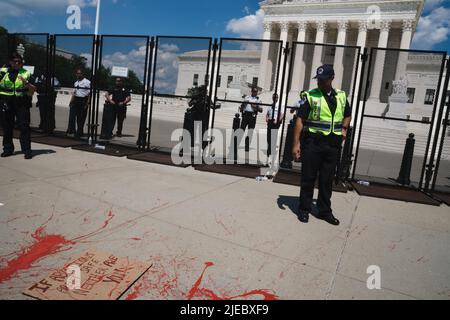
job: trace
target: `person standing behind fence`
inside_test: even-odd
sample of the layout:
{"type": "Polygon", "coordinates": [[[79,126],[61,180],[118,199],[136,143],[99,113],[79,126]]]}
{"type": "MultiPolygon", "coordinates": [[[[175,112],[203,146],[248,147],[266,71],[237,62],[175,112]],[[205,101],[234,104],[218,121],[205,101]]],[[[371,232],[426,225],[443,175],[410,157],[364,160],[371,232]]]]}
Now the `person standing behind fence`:
{"type": "Polygon", "coordinates": [[[113,131],[115,126],[116,120],[117,118],[117,137],[122,137],[123,124],[126,117],[127,106],[131,101],[131,96],[129,91],[124,87],[123,78],[116,78],[115,88],[109,91],[105,94],[106,102],[103,116],[104,118],[102,129],[102,139],[111,139],[113,135],[113,131]]]}
{"type": "Polygon", "coordinates": [[[83,131],[88,109],[90,102],[90,93],[91,83],[88,79],[84,78],[82,70],[78,69],[76,73],[77,80],[74,85],[75,90],[74,90],[69,106],[70,106],[69,121],[67,133],[68,136],[74,136],[74,134],[76,138],[81,138],[83,135],[83,131]]]}
{"type": "Polygon", "coordinates": [[[266,114],[267,132],[267,139],[268,147],[267,154],[270,158],[273,149],[275,149],[276,144],[272,145],[272,136],[278,136],[278,129],[279,129],[284,117],[284,113],[283,110],[280,110],[278,99],[279,99],[278,94],[274,93],[272,98],[273,102],[272,101],[272,106],[269,107],[266,114]]]}
{"type": "MultiPolygon", "coordinates": [[[[256,126],[257,117],[258,113],[262,113],[264,111],[260,105],[262,101],[258,95],[258,90],[255,86],[251,90],[251,96],[246,96],[240,108],[241,114],[242,112],[242,117],[241,128],[244,134],[246,129],[253,130],[256,126]]],[[[251,143],[251,140],[252,139],[248,138],[248,147],[251,143]]]]}
{"type": "Polygon", "coordinates": [[[47,84],[46,77],[43,73],[40,77],[36,78],[35,83],[37,90],[37,106],[39,109],[40,116],[40,120],[39,129],[45,133],[52,134],[55,128],[55,105],[56,101],[57,93],[56,89],[59,89],[60,85],[58,80],[54,76],[53,81],[53,87],[51,83],[47,84]],[[49,86],[47,89],[48,84],[49,86]]]}
{"type": "Polygon", "coordinates": [[[301,94],[302,99],[300,105],[294,131],[294,140],[292,152],[294,159],[302,161],[301,187],[299,214],[299,218],[301,222],[307,223],[312,209],[312,203],[316,179],[319,175],[319,194],[317,204],[319,218],[333,225],[339,225],[339,220],[334,217],[331,206],[332,186],[339,154],[340,147],[345,139],[351,120],[351,109],[345,92],[332,88],[335,73],[332,65],[323,65],[317,69],[316,77],[318,84],[317,88],[301,94]]]}
{"type": "Polygon", "coordinates": [[[23,68],[23,58],[15,51],[11,56],[9,68],[4,67],[0,69],[0,108],[2,120],[3,131],[3,148],[4,152],[1,155],[2,158],[12,156],[14,153],[13,134],[15,119],[17,116],[17,123],[20,130],[20,142],[22,151],[26,160],[32,158],[30,131],[30,113],[29,100],[32,96],[36,88],[30,83],[31,73],[23,68]]]}

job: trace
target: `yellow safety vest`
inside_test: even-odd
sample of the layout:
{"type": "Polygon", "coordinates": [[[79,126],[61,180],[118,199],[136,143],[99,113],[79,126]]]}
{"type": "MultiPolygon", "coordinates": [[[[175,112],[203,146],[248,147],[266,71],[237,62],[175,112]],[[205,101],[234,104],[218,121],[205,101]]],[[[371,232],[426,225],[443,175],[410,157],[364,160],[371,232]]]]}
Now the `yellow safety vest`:
{"type": "Polygon", "coordinates": [[[336,96],[337,104],[334,115],[332,114],[326,99],[319,88],[308,91],[310,92],[303,92],[301,96],[307,99],[311,107],[311,110],[305,125],[311,133],[320,133],[327,136],[333,133],[336,135],[342,135],[342,123],[344,119],[344,115],[347,98],[345,92],[339,90],[335,90],[337,94],[336,96]]]}
{"type": "Polygon", "coordinates": [[[0,95],[9,96],[26,96],[29,89],[25,85],[23,80],[19,79],[19,76],[23,77],[28,83],[31,76],[30,72],[22,68],[18,71],[18,75],[14,82],[10,80],[9,75],[9,69],[4,67],[0,69],[1,78],[0,79],[0,95]]]}

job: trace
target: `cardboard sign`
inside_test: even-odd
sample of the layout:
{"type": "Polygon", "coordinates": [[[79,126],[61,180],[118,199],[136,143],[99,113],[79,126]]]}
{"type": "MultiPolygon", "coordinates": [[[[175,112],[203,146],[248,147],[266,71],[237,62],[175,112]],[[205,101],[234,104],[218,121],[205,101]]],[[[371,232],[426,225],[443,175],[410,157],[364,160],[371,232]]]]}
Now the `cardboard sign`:
{"type": "Polygon", "coordinates": [[[36,66],[23,66],[23,68],[27,71],[29,71],[31,75],[34,75],[35,67],[36,66]]]}
{"type": "Polygon", "coordinates": [[[124,67],[120,67],[114,66],[113,65],[111,73],[113,77],[118,77],[127,78],[128,76],[128,68],[124,67]]]}
{"type": "Polygon", "coordinates": [[[116,300],[152,266],[135,261],[131,261],[127,258],[117,257],[109,253],[90,250],[60,269],[55,271],[46,278],[40,281],[24,291],[23,294],[42,300],[116,300]],[[77,277],[78,281],[72,281],[77,277]]]}

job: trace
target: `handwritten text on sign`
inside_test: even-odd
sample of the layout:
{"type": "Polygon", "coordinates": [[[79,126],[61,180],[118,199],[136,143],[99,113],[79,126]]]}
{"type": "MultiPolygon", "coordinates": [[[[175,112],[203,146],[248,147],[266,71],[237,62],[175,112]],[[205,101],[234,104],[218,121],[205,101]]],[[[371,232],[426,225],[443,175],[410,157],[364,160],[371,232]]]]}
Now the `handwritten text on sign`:
{"type": "Polygon", "coordinates": [[[109,253],[101,252],[95,250],[91,250],[86,252],[81,256],[68,264],[64,268],[54,271],[51,275],[35,284],[23,292],[24,294],[38,299],[47,300],[116,300],[144,273],[148,270],[150,266],[139,262],[134,262],[126,258],[117,257],[109,253]],[[68,289],[67,282],[68,275],[67,269],[74,266],[78,266],[81,272],[80,277],[80,284],[79,288],[72,290],[68,289]]]}

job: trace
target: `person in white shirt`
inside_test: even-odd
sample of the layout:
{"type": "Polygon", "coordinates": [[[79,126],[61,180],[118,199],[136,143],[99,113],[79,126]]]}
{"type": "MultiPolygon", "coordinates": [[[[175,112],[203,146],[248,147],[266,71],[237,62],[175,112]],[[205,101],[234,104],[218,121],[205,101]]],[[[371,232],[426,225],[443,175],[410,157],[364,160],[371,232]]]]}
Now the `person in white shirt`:
{"type": "Polygon", "coordinates": [[[248,126],[248,129],[254,129],[256,125],[257,115],[258,113],[262,113],[263,109],[260,105],[262,102],[258,95],[258,89],[252,87],[251,96],[245,96],[244,102],[241,106],[242,118],[241,129],[245,131],[248,126]]]}
{"type": "Polygon", "coordinates": [[[270,156],[272,149],[272,135],[278,136],[278,130],[283,121],[284,117],[284,113],[282,109],[280,110],[278,99],[279,99],[278,94],[274,93],[272,98],[273,102],[272,101],[272,106],[269,107],[266,114],[267,132],[267,140],[268,146],[267,155],[270,156]]]}
{"type": "MultiPolygon", "coordinates": [[[[256,127],[257,115],[258,113],[262,113],[264,111],[260,105],[262,102],[258,95],[258,90],[255,86],[251,91],[251,96],[246,96],[240,108],[242,115],[241,129],[242,129],[244,133],[246,129],[252,130],[256,127]]],[[[247,137],[246,142],[246,151],[248,151],[251,143],[250,137],[247,137]]],[[[240,144],[240,140],[238,143],[240,144]]]]}
{"type": "Polygon", "coordinates": [[[83,130],[86,119],[88,108],[90,103],[91,83],[88,79],[84,78],[83,73],[80,68],[76,73],[77,80],[74,85],[75,90],[74,91],[70,103],[70,107],[69,122],[68,126],[67,135],[75,135],[75,137],[80,138],[83,136],[83,130]],[[77,128],[74,128],[76,124],[77,128]]]}

